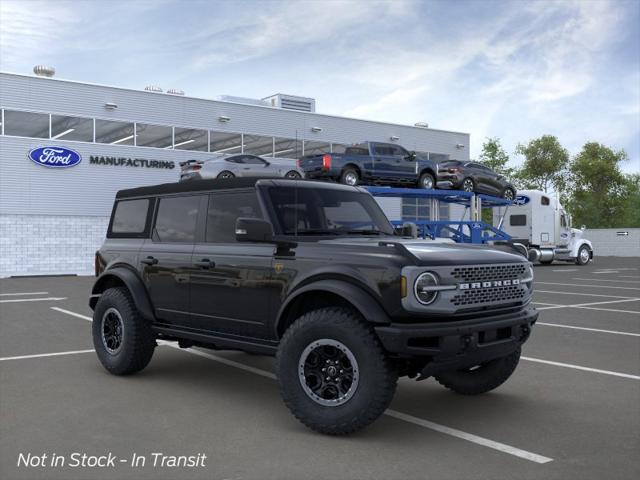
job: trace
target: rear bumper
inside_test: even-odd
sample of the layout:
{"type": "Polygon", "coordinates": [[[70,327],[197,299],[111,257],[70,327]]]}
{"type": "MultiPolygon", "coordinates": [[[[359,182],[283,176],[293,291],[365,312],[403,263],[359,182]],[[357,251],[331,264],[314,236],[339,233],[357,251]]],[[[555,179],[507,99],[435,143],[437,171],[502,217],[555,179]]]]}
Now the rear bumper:
{"type": "Polygon", "coordinates": [[[462,178],[460,178],[453,174],[439,174],[437,181],[437,188],[446,189],[458,189],[461,185],[462,178]]]}
{"type": "Polygon", "coordinates": [[[393,324],[374,328],[384,348],[389,352],[405,357],[422,357],[427,362],[421,373],[424,378],[440,371],[469,367],[497,358],[508,355],[518,349],[529,337],[531,328],[538,318],[538,312],[530,306],[518,312],[475,320],[468,320],[456,322],[444,322],[428,324],[393,324]]]}

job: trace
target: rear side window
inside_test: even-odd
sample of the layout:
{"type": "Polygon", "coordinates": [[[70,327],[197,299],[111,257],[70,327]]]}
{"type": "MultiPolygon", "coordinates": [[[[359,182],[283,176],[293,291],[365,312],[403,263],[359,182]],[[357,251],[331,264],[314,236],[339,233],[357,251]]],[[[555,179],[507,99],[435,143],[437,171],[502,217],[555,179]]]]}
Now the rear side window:
{"type": "Polygon", "coordinates": [[[232,192],[218,193],[210,195],[209,200],[206,229],[206,242],[211,243],[236,243],[235,228],[236,219],[242,217],[249,218],[263,218],[256,195],[255,191],[251,192],[232,192]]]}
{"type": "Polygon", "coordinates": [[[510,218],[510,226],[525,226],[526,224],[526,215],[522,214],[518,214],[520,215],[511,215],[510,218]]]}
{"type": "Polygon", "coordinates": [[[138,237],[144,234],[146,230],[150,201],[149,199],[137,199],[135,200],[122,200],[117,202],[115,206],[110,230],[109,234],[113,234],[118,237],[138,237]]]}
{"type": "Polygon", "coordinates": [[[186,196],[182,197],[160,198],[156,219],[154,233],[154,240],[162,242],[187,243],[191,243],[195,241],[196,224],[199,204],[201,196],[186,196]]]}

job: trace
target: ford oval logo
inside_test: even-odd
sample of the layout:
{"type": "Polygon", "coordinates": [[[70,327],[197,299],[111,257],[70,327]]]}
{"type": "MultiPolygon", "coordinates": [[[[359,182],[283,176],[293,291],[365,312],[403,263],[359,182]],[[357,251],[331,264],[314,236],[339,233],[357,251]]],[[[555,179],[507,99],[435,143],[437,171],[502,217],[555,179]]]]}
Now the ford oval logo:
{"type": "Polygon", "coordinates": [[[521,205],[525,205],[530,202],[530,198],[528,196],[524,195],[517,195],[515,201],[514,199],[514,204],[518,206],[521,205]]]}
{"type": "Polygon", "coordinates": [[[30,160],[39,165],[52,168],[65,168],[72,167],[81,162],[82,158],[80,154],[72,150],[63,147],[53,146],[34,148],[29,152],[28,156],[30,160]]]}

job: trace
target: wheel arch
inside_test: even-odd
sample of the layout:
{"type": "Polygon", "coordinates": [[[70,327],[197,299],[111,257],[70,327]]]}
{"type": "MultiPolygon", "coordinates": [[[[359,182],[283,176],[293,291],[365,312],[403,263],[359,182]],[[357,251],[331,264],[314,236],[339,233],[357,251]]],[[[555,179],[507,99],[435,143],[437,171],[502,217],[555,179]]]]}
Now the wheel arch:
{"type": "Polygon", "coordinates": [[[120,287],[126,287],[130,293],[136,307],[142,316],[146,319],[151,321],[155,320],[152,305],[142,279],[134,272],[131,269],[124,266],[116,266],[105,271],[99,276],[93,286],[89,303],[89,306],[94,309],[101,294],[109,288],[120,287]]]}
{"type": "Polygon", "coordinates": [[[437,180],[437,176],[433,168],[427,166],[427,167],[422,168],[419,173],[419,177],[426,173],[430,174],[434,178],[434,182],[438,181],[437,180]]]}
{"type": "Polygon", "coordinates": [[[378,324],[390,323],[390,319],[380,304],[367,292],[363,288],[343,280],[326,279],[312,282],[297,289],[288,297],[278,313],[275,324],[275,333],[277,338],[281,338],[284,333],[294,320],[305,313],[323,307],[341,305],[352,308],[359,312],[366,321],[378,324]]]}
{"type": "Polygon", "coordinates": [[[362,171],[360,167],[356,164],[352,162],[349,162],[342,167],[341,172],[342,174],[346,169],[350,168],[356,171],[356,172],[361,180],[362,178],[362,171]]]}

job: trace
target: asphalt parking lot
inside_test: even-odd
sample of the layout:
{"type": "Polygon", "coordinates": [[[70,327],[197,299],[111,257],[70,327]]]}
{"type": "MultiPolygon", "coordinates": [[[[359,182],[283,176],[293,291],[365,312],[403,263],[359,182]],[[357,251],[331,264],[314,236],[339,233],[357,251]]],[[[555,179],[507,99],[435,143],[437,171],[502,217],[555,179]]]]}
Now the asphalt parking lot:
{"type": "Polygon", "coordinates": [[[541,316],[515,375],[503,387],[480,397],[464,397],[451,393],[431,379],[420,382],[402,378],[390,410],[369,428],[351,437],[335,438],[313,433],[295,420],[281,401],[273,375],[273,359],[240,353],[177,349],[165,344],[158,347],[149,368],[131,377],[112,377],[102,368],[92,350],[88,296],[93,277],[12,278],[0,280],[0,478],[113,479],[117,478],[298,479],[306,478],[383,479],[408,478],[569,479],[640,478],[640,258],[601,257],[585,268],[566,263],[536,267],[536,301],[541,316]],[[98,455],[110,453],[126,461],[103,467],[17,466],[19,455],[48,455],[45,465],[55,454],[69,457],[74,452],[98,455]],[[173,455],[206,455],[205,466],[182,467],[152,466],[152,452],[173,455]],[[147,458],[145,466],[132,466],[132,454],[147,458]]]}

